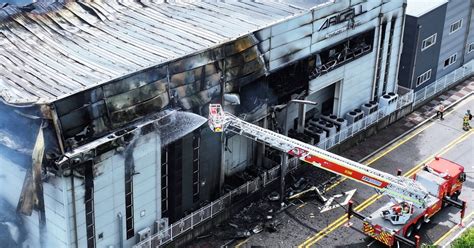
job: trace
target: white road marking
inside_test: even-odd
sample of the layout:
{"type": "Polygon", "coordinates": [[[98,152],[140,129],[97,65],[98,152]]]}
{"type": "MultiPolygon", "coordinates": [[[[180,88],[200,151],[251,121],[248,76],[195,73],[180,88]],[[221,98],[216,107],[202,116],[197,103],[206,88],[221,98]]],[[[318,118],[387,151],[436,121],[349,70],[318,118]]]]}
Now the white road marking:
{"type": "Polygon", "coordinates": [[[353,189],[344,193],[344,195],[340,194],[335,195],[330,198],[326,201],[324,206],[322,207],[320,212],[322,213],[339,207],[347,205],[354,194],[355,194],[356,190],[357,189],[353,189]],[[344,196],[345,195],[346,197],[343,203],[337,203],[333,205],[331,205],[335,198],[339,198],[344,196]]]}

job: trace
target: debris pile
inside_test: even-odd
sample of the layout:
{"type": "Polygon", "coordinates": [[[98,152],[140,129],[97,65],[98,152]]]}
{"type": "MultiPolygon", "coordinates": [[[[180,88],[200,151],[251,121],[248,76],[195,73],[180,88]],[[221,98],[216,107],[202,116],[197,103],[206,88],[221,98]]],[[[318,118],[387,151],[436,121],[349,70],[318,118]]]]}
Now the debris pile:
{"type": "MultiPolygon", "coordinates": [[[[226,221],[219,224],[210,233],[197,238],[199,240],[204,239],[216,245],[223,241],[228,244],[240,239],[245,239],[254,234],[265,232],[272,233],[279,232],[280,227],[284,224],[281,219],[276,217],[280,212],[286,211],[288,207],[304,202],[315,200],[324,204],[327,200],[324,194],[326,187],[333,184],[334,174],[325,171],[312,166],[300,166],[297,170],[292,172],[287,176],[286,191],[281,203],[281,196],[278,190],[266,194],[257,201],[251,203],[236,214],[226,221]]],[[[252,167],[244,171],[237,173],[226,179],[225,191],[229,191],[257,177],[261,172],[261,168],[252,167]]],[[[309,218],[314,218],[316,213],[311,213],[309,218]]]]}
{"type": "Polygon", "coordinates": [[[247,238],[253,234],[259,233],[263,231],[272,232],[277,232],[280,223],[274,219],[275,214],[280,211],[280,206],[279,201],[280,195],[276,192],[272,192],[266,199],[262,199],[249,205],[236,214],[227,222],[220,224],[217,229],[218,231],[213,233],[219,240],[227,240],[247,238]]]}

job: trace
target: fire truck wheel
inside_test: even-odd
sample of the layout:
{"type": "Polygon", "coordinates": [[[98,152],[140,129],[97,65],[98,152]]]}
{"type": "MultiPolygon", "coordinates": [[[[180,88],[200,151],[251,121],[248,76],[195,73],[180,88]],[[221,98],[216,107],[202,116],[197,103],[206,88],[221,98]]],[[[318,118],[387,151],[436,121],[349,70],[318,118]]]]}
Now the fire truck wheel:
{"type": "Polygon", "coordinates": [[[420,230],[423,223],[423,216],[421,219],[420,217],[416,223],[416,227],[415,225],[416,229],[416,230],[420,230]]]}
{"type": "Polygon", "coordinates": [[[411,237],[413,233],[414,229],[413,225],[410,225],[407,230],[405,234],[405,237],[410,238],[411,238],[411,237]]]}

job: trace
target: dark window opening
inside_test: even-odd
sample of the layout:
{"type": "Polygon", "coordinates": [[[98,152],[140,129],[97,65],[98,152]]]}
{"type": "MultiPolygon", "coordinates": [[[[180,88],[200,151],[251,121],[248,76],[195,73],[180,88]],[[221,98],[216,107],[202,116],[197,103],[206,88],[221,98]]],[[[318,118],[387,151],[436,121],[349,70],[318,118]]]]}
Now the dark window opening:
{"type": "MultiPolygon", "coordinates": [[[[308,89],[308,74],[307,59],[302,59],[277,71],[270,74],[267,78],[268,85],[270,89],[271,95],[269,95],[269,100],[271,104],[275,104],[286,103],[291,99],[291,95],[300,93],[303,91],[308,89]]],[[[257,89],[253,91],[248,91],[247,95],[262,95],[263,91],[257,89]]],[[[257,102],[261,102],[262,99],[256,98],[256,100],[250,98],[251,102],[245,102],[246,100],[241,101],[244,106],[253,103],[253,101],[257,102]]],[[[254,104],[254,105],[258,106],[258,104],[254,104]]]]}
{"type": "Polygon", "coordinates": [[[449,65],[450,59],[449,58],[445,60],[444,63],[444,67],[450,66],[449,65]]]}
{"type": "Polygon", "coordinates": [[[127,150],[125,153],[125,199],[126,207],[125,205],[126,213],[126,235],[127,239],[133,238],[135,234],[134,231],[134,216],[133,193],[133,180],[134,160],[132,151],[127,150]]]}
{"type": "Polygon", "coordinates": [[[328,94],[329,94],[332,96],[321,104],[321,114],[325,115],[329,115],[333,114],[334,104],[334,99],[336,84],[333,84],[327,87],[328,94]]]}
{"type": "Polygon", "coordinates": [[[193,133],[193,181],[192,179],[193,185],[193,202],[195,203],[199,201],[200,187],[199,183],[200,183],[199,175],[200,171],[200,158],[199,160],[200,142],[201,139],[200,134],[200,130],[198,130],[193,133]]]}
{"type": "Polygon", "coordinates": [[[374,30],[371,30],[349,38],[333,46],[322,49],[322,51],[316,54],[310,59],[308,64],[310,69],[309,78],[311,80],[327,73],[343,65],[361,57],[371,52],[374,38],[374,30]]]}
{"type": "Polygon", "coordinates": [[[161,151],[161,204],[162,212],[163,216],[168,216],[168,209],[169,205],[168,198],[168,149],[164,147],[161,151]]]}
{"type": "Polygon", "coordinates": [[[168,194],[169,203],[168,212],[168,216],[171,222],[175,221],[182,217],[183,211],[182,212],[183,204],[183,184],[183,141],[184,140],[180,139],[172,143],[167,146],[168,152],[168,166],[169,170],[168,173],[169,177],[168,184],[168,191],[173,193],[168,194]]]}
{"type": "Polygon", "coordinates": [[[92,161],[89,161],[84,164],[84,171],[85,193],[84,197],[85,207],[86,230],[87,238],[87,248],[94,248],[96,244],[95,243],[95,224],[94,201],[94,185],[93,170],[93,166],[92,161]]]}

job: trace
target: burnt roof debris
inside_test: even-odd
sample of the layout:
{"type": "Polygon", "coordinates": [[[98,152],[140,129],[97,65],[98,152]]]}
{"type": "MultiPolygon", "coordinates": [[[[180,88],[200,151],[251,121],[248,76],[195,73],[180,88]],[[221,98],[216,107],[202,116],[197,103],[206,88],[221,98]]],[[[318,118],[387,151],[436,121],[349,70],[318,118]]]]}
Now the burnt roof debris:
{"type": "MultiPolygon", "coordinates": [[[[87,1],[83,2],[69,1],[40,1],[21,8],[10,5],[0,8],[0,98],[11,104],[23,104],[27,103],[46,104],[149,68],[163,65],[187,57],[193,57],[194,64],[198,63],[199,57],[194,58],[198,54],[232,41],[290,18],[296,17],[309,11],[306,5],[291,4],[290,1],[263,1],[259,2],[247,1],[206,2],[194,1],[109,1],[87,1]]],[[[315,1],[313,7],[326,1],[315,1]]]]}

